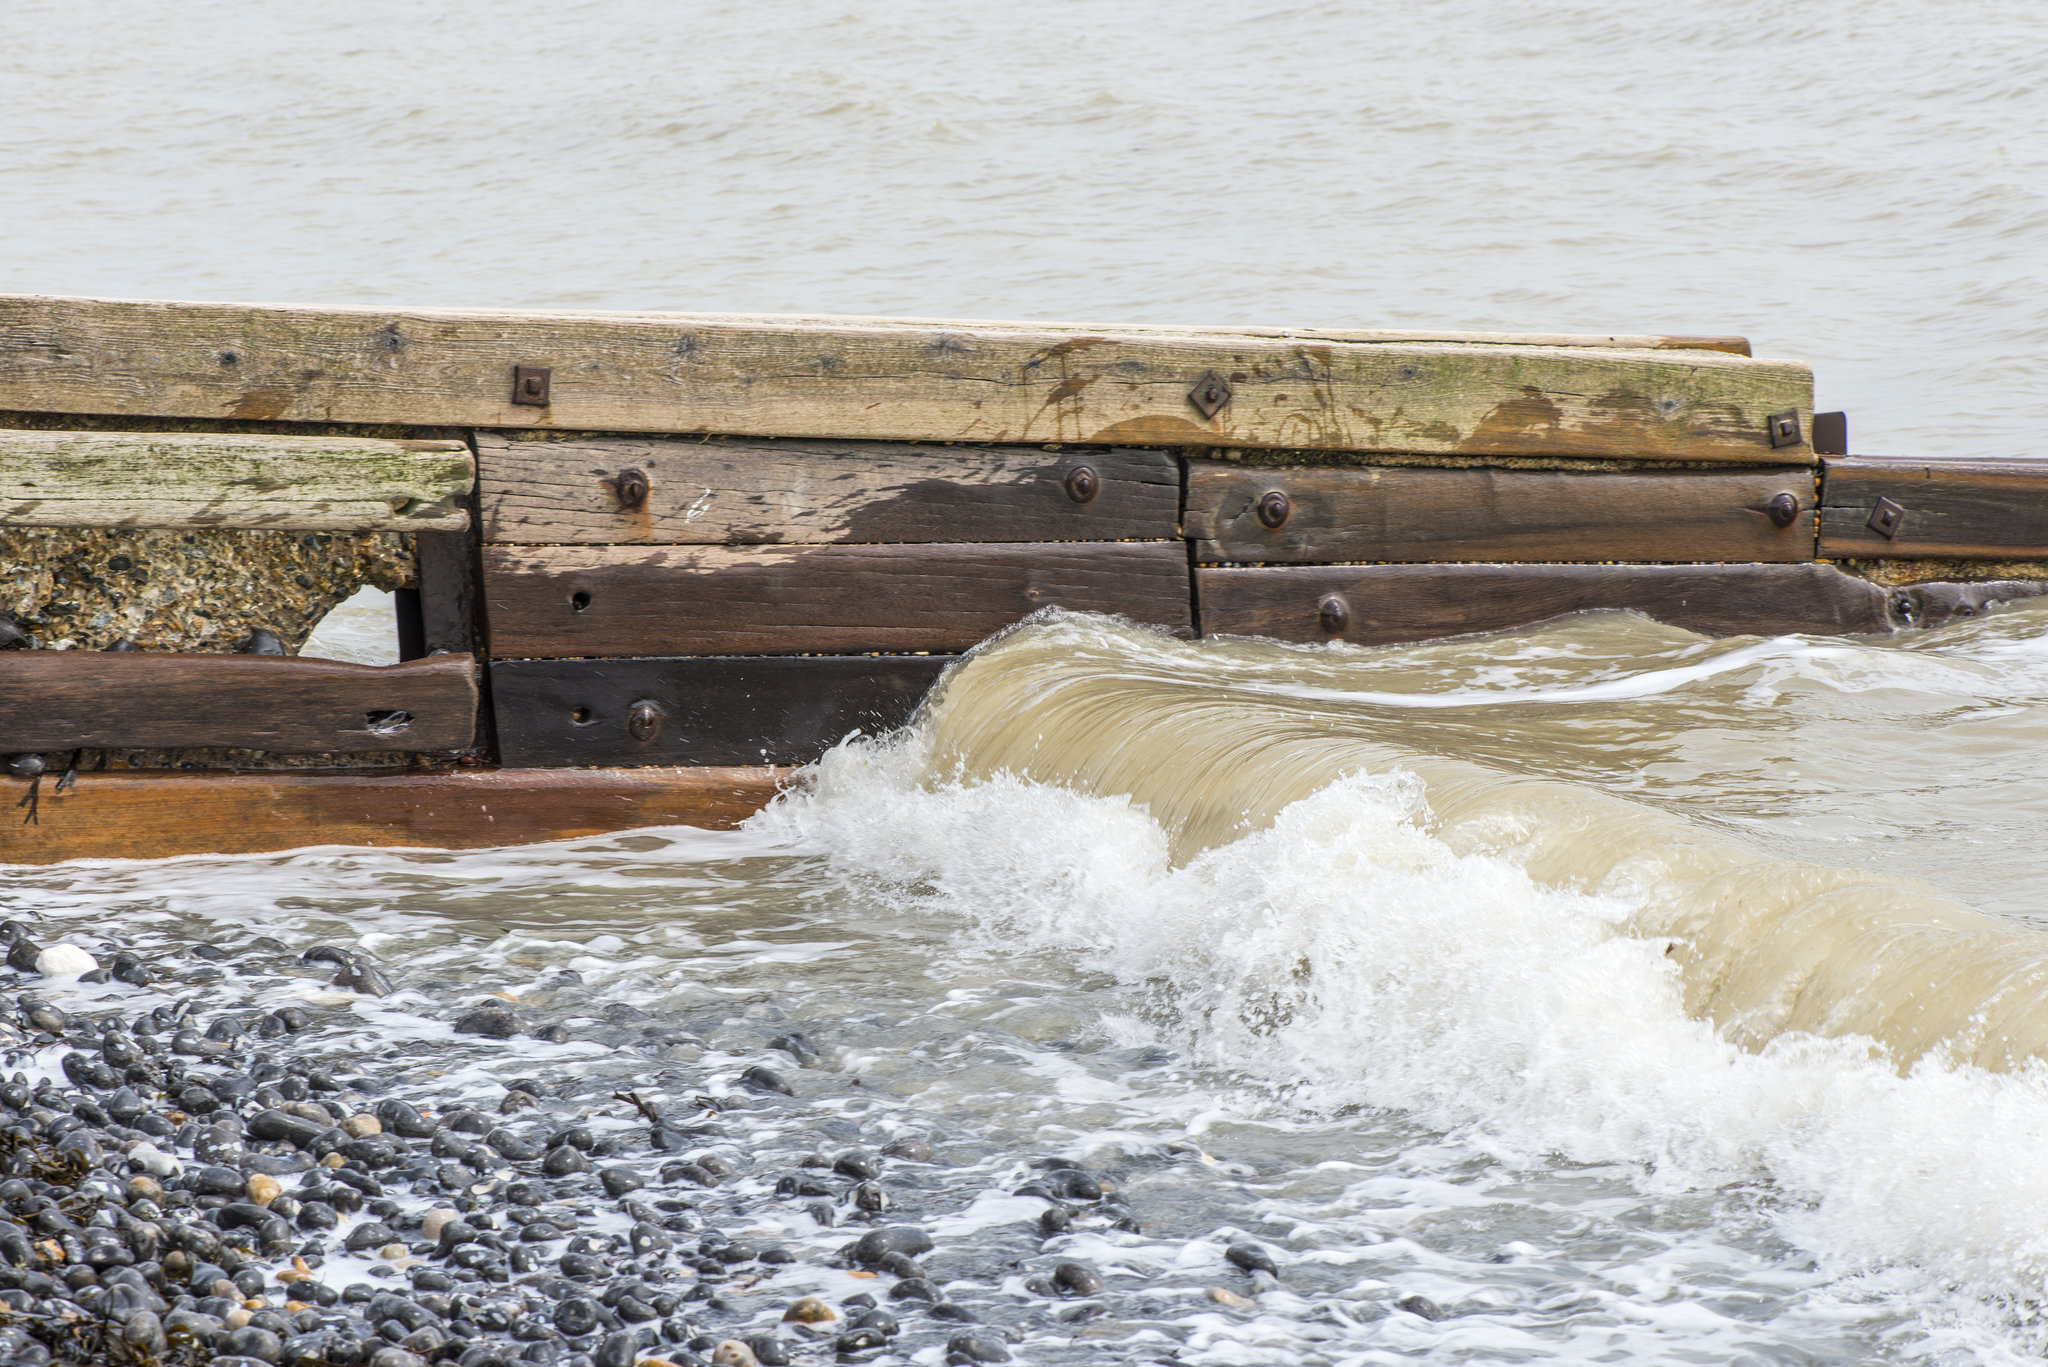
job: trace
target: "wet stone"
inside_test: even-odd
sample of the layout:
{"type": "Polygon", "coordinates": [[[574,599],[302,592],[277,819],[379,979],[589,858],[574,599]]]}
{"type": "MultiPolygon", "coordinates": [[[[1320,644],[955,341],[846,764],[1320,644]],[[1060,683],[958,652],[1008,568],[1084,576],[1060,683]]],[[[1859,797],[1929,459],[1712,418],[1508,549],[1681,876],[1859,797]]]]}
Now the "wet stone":
{"type": "Polygon", "coordinates": [[[607,1195],[616,1198],[646,1186],[645,1178],[636,1171],[626,1167],[614,1166],[603,1169],[599,1175],[600,1182],[607,1195]]]}
{"type": "Polygon", "coordinates": [[[868,1231],[851,1247],[850,1254],[855,1261],[864,1265],[876,1265],[891,1253],[912,1257],[931,1251],[934,1246],[930,1236],[917,1226],[895,1225],[868,1231]]]}
{"type": "Polygon", "coordinates": [[[949,1363],[992,1363],[1009,1361],[1011,1357],[1006,1344],[996,1335],[982,1330],[969,1330],[952,1335],[946,1342],[946,1358],[949,1363]]]}
{"type": "Polygon", "coordinates": [[[1278,1269],[1271,1255],[1259,1245],[1248,1242],[1238,1242],[1227,1246],[1224,1257],[1233,1265],[1246,1272],[1262,1272],[1277,1277],[1278,1269]]]}
{"type": "Polygon", "coordinates": [[[778,1073],[768,1068],[757,1065],[744,1070],[740,1078],[741,1085],[757,1091],[793,1097],[793,1090],[787,1081],[778,1073]]]}
{"type": "Polygon", "coordinates": [[[1051,1280],[1061,1294],[1076,1297],[1093,1296],[1104,1289],[1104,1280],[1096,1270],[1082,1263],[1068,1261],[1057,1264],[1052,1272],[1051,1280]]]}
{"type": "Polygon", "coordinates": [[[456,1033],[508,1040],[519,1032],[519,1019],[509,1007],[497,1004],[483,1004],[458,1017],[453,1026],[456,1033]]]}
{"type": "Polygon", "coordinates": [[[542,1172],[548,1177],[559,1177],[593,1171],[590,1159],[580,1150],[566,1144],[548,1149],[542,1162],[542,1172]]]}

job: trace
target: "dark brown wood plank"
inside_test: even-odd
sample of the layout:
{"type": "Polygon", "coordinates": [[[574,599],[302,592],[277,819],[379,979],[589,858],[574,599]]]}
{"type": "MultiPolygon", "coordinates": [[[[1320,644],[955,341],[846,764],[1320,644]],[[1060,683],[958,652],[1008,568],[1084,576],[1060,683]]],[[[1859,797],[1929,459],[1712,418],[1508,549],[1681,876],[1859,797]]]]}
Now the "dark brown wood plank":
{"type": "Polygon", "coordinates": [[[467,748],[473,739],[477,689],[475,660],[468,655],[442,655],[383,668],[317,659],[228,655],[23,651],[0,654],[0,751],[143,748],[229,747],[281,752],[455,751],[467,748]]]}
{"type": "MultiPolygon", "coordinates": [[[[730,829],[771,801],[787,770],[748,768],[463,771],[397,776],[271,774],[84,773],[62,794],[46,778],[41,787],[38,825],[0,822],[0,864],[48,864],[65,860],[257,853],[327,845],[388,847],[473,848],[592,836],[652,825],[730,829]]],[[[23,784],[0,779],[0,791],[10,795],[23,784]]]]}
{"type": "Polygon", "coordinates": [[[493,656],[521,658],[615,656],[953,651],[964,649],[1040,609],[1054,606],[1120,615],[1187,634],[1191,629],[1186,551],[1180,542],[972,545],[666,548],[486,546],[485,590],[493,656]]]}
{"type": "Polygon", "coordinates": [[[1195,573],[1205,634],[1257,636],[1299,643],[1341,639],[1360,644],[1393,644],[1461,634],[1518,628],[1575,612],[1608,609],[1633,610],[1667,623],[1710,635],[1807,633],[1856,634],[1891,630],[1885,589],[1825,565],[1430,565],[1204,568],[1195,573]],[[1341,619],[1341,630],[1325,629],[1341,619]]]}
{"type": "Polygon", "coordinates": [[[588,314],[279,306],[0,296],[0,409],[23,412],[624,432],[713,433],[839,439],[1228,447],[1810,463],[1811,371],[1801,363],[1649,345],[1613,347],[1614,338],[1441,340],[1394,334],[1296,334],[1280,329],[1197,329],[727,315],[588,314]],[[518,368],[550,371],[547,393],[513,393],[518,368]],[[1212,372],[1230,387],[1220,407],[1190,399],[1212,372]]]}
{"type": "Polygon", "coordinates": [[[954,656],[709,657],[498,661],[489,666],[505,762],[523,767],[572,766],[803,764],[814,761],[855,729],[874,736],[903,725],[954,656]]]}
{"type": "Polygon", "coordinates": [[[1820,554],[1826,557],[1936,557],[2012,559],[2048,559],[2048,461],[1951,462],[1895,457],[1854,456],[1829,459],[1825,464],[1820,527],[1820,554]],[[1889,522],[1890,536],[1872,524],[1881,499],[1899,510],[1889,522]]]}
{"type": "Polygon", "coordinates": [[[1347,561],[1412,562],[1483,561],[1802,561],[1814,557],[1816,485],[1809,469],[1790,467],[1707,472],[1601,472],[1395,467],[1349,468],[1265,468],[1213,461],[1190,461],[1185,525],[1199,561],[1285,563],[1347,561]],[[1796,504],[1783,527],[1772,515],[1774,498],[1796,504]]]}
{"type": "Polygon", "coordinates": [[[669,544],[899,543],[1162,539],[1178,536],[1179,478],[1177,460],[1166,452],[1124,448],[1053,451],[1027,446],[923,446],[885,442],[736,439],[714,441],[613,436],[572,439],[522,439],[514,433],[478,433],[485,539],[512,543],[669,544]]]}
{"type": "Polygon", "coordinates": [[[483,641],[477,539],[473,531],[420,533],[416,539],[416,558],[423,652],[481,653],[483,641]]]}

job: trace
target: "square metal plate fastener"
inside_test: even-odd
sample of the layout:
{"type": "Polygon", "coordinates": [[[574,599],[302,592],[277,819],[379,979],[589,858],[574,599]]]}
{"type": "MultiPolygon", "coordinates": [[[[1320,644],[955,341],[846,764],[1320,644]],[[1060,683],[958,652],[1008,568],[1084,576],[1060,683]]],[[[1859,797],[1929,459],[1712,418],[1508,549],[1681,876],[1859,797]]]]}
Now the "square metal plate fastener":
{"type": "Polygon", "coordinates": [[[1846,412],[1816,412],[1812,419],[1812,447],[1815,455],[1832,456],[1844,456],[1848,455],[1846,412]]]}
{"type": "Polygon", "coordinates": [[[516,405],[538,406],[545,407],[551,404],[551,368],[519,365],[514,367],[512,403],[516,405]]]}
{"type": "Polygon", "coordinates": [[[1888,540],[1895,538],[1902,527],[1906,511],[1902,506],[1887,498],[1880,498],[1867,522],[1868,528],[1888,540]]]}
{"type": "Polygon", "coordinates": [[[1791,410],[1770,415],[1767,421],[1770,444],[1774,449],[1801,444],[1802,437],[1798,410],[1791,410]]]}
{"type": "Polygon", "coordinates": [[[1229,382],[1216,372],[1211,370],[1202,375],[1188,392],[1188,400],[1201,414],[1205,419],[1213,418],[1216,413],[1231,401],[1233,392],[1229,382]]]}

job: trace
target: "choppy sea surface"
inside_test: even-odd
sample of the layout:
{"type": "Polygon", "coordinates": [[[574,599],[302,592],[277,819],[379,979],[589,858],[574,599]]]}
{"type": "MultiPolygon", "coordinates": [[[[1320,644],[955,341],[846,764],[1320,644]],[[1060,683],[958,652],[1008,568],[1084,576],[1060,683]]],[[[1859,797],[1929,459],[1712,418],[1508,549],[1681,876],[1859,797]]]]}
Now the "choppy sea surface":
{"type": "Polygon", "coordinates": [[[1535,331],[1736,333],[1816,367],[1819,407],[1848,410],[1855,450],[1923,455],[2032,455],[2048,422],[2048,10],[2024,0],[1873,0],[1847,7],[1766,1],[1513,4],[1499,0],[992,4],[583,0],[524,7],[372,0],[339,6],[14,0],[0,11],[0,291],[298,302],[868,313],[944,317],[1535,331]]]}
{"type": "MultiPolygon", "coordinates": [[[[990,1319],[1028,1326],[1027,1359],[1191,1363],[2036,1361],[2048,1347],[2048,1065],[1969,1049],[2044,1028],[2020,969],[1993,983],[1969,955],[2048,933],[2048,612],[2035,608],[1884,639],[1703,639],[1620,615],[1393,651],[1169,641],[1094,618],[1039,622],[981,651],[904,735],[851,740],[740,832],[661,831],[469,854],[352,851],[0,871],[0,909],[89,948],[129,947],[189,967],[193,945],[352,943],[378,956],[399,991],[354,1002],[290,975],[214,982],[217,1005],[314,1002],[331,1036],[418,1087],[590,1074],[661,1092],[674,1049],[727,1083],[794,1029],[817,1044],[785,1137],[767,1120],[748,1138],[768,1166],[805,1124],[835,1135],[926,1135],[942,1160],[931,1217],[990,1319]],[[1035,1198],[1010,1196],[1034,1156],[1083,1160],[1120,1184],[1137,1228],[1100,1223],[1040,1245],[1035,1198]],[[1051,1256],[1085,1258],[1109,1281],[1099,1318],[1060,1321],[1021,1282],[1051,1256]],[[568,1043],[452,1036],[452,1015],[492,991],[565,1028],[568,1043]],[[1923,917],[1925,988],[1856,975],[1866,930],[1923,917]],[[623,1004],[689,1037],[625,1041],[592,1025],[623,1004]],[[1278,1285],[1252,1284],[1221,1253],[1244,1237],[1275,1250],[1278,1285]],[[1969,1047],[1906,1050],[1911,1012],[1969,1047]]],[[[1816,365],[1820,407],[1849,409],[1855,449],[1943,456],[2031,456],[2048,410],[2048,9],[2020,4],[1229,5],[644,4],[263,6],[14,3],[0,17],[0,290],[309,302],[761,310],[1372,327],[1733,332],[1816,365]]],[[[319,652],[379,659],[389,632],[372,600],[322,629],[319,652]]],[[[130,1013],[162,992],[58,982],[45,991],[67,1011],[130,1013]]]]}
{"type": "MultiPolygon", "coordinates": [[[[1775,922],[1709,926],[1709,953],[1764,948],[1815,982],[1903,897],[1982,912],[1973,935],[2040,937],[2047,882],[2035,847],[2048,815],[2048,611],[2033,608],[1888,640],[1704,639],[1623,614],[1592,615],[1517,634],[1386,650],[1176,642],[1098,618],[1062,617],[1021,628],[969,659],[906,733],[847,742],[766,813],[734,833],[669,830],[470,854],[348,851],[17,870],[0,875],[7,908],[102,954],[118,942],[172,965],[192,945],[356,943],[380,959],[400,991],[348,1004],[314,978],[234,978],[209,991],[323,1004],[329,1035],[398,1084],[460,1090],[527,1077],[607,1076],[676,1105],[763,1062],[801,1078],[799,1110],[743,1143],[765,1185],[806,1123],[849,1137],[926,1136],[942,1162],[934,1226],[978,1314],[1028,1330],[1026,1360],[1234,1362],[2025,1362],[2048,1348],[2048,1070],[2035,1058],[1981,1069],[1938,1049],[1915,1059],[1825,1027],[1738,1039],[1688,1007],[1690,964],[1652,920],[1714,851],[1735,851],[1736,890],[1831,871],[1821,934],[1774,947],[1775,922]],[[1096,1225],[1040,1242],[1035,1198],[1010,1196],[1032,1157],[1082,1161],[1118,1183],[1136,1229],[1096,1225]],[[1024,776],[1079,742],[1113,757],[1148,723],[1184,738],[1146,769],[1149,804],[1078,768],[1069,783],[1024,776]],[[1089,1260],[1109,1281],[1101,1317],[1068,1324],[1021,1286],[1057,1256],[1089,1260]],[[447,1022],[489,991],[566,1028],[567,1043],[458,1038],[447,1022]],[[673,1036],[620,1041],[601,1025],[620,1003],[683,1035],[694,1081],[674,1083],[673,1036]],[[1281,1279],[1259,1294],[1221,1255],[1246,1237],[1273,1249],[1281,1279]],[[1279,753],[1304,795],[1272,801],[1232,777],[1279,753]],[[818,1056],[800,1073],[774,1043],[794,1030],[818,1056]],[[1414,1295],[1445,1311],[1433,1321],[1395,1307],[1414,1295]],[[1474,828],[1473,793],[1507,800],[1474,828]]],[[[1915,960],[1929,991],[1970,992],[1967,935],[1915,960]]],[[[45,992],[67,1011],[133,1010],[140,989],[57,985],[45,992]]],[[[763,1211],[768,1232],[832,1245],[839,1236],[763,1211]]]]}

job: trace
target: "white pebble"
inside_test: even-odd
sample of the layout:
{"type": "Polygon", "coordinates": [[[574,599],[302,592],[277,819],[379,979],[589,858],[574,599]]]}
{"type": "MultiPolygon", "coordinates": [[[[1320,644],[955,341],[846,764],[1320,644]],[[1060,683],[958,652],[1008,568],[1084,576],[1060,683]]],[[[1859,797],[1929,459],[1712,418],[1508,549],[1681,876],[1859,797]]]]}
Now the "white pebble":
{"type": "Polygon", "coordinates": [[[83,949],[70,944],[57,944],[41,951],[35,962],[36,971],[47,976],[76,976],[96,970],[99,966],[92,955],[83,949]]]}
{"type": "Polygon", "coordinates": [[[183,1169],[178,1159],[145,1141],[137,1144],[127,1152],[130,1164],[156,1178],[165,1178],[176,1175],[183,1169]]]}

